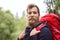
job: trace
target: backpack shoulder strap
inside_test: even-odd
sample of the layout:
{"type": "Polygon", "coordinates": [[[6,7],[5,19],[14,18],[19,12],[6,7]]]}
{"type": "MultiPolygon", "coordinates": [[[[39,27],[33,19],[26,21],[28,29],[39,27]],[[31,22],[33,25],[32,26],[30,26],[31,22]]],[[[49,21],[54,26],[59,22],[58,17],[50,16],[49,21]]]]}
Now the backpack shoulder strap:
{"type": "Polygon", "coordinates": [[[42,29],[42,28],[46,26],[47,22],[43,22],[43,23],[36,27],[37,32],[38,31],[42,29]]]}

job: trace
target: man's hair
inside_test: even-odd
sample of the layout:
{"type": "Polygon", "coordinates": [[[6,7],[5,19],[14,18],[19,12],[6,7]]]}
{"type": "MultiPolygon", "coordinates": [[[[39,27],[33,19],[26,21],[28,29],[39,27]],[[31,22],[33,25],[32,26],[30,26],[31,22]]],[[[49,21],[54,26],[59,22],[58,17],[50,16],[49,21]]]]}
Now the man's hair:
{"type": "Polygon", "coordinates": [[[34,7],[36,7],[39,14],[40,14],[40,12],[38,6],[34,4],[29,4],[27,8],[27,12],[29,8],[30,9],[34,7]]]}

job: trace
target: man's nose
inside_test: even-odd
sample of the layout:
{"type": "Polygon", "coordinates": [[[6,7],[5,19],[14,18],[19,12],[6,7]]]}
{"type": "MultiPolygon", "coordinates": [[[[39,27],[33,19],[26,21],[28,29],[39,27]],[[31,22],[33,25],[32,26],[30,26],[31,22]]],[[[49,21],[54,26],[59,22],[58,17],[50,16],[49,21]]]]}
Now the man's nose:
{"type": "Polygon", "coordinates": [[[32,11],[31,16],[34,16],[34,13],[32,11]]]}

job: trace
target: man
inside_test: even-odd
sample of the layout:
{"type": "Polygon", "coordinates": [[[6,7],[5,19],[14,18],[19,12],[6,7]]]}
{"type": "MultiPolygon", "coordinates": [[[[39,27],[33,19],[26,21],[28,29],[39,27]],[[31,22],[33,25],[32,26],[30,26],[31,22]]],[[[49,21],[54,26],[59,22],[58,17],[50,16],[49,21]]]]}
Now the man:
{"type": "Polygon", "coordinates": [[[37,32],[36,27],[42,23],[43,22],[39,22],[39,18],[40,14],[38,6],[33,4],[30,4],[29,6],[28,4],[27,13],[28,25],[23,33],[20,34],[18,40],[52,40],[52,36],[51,32],[47,26],[47,25],[42,28],[40,32],[40,30],[38,31],[37,32]]]}

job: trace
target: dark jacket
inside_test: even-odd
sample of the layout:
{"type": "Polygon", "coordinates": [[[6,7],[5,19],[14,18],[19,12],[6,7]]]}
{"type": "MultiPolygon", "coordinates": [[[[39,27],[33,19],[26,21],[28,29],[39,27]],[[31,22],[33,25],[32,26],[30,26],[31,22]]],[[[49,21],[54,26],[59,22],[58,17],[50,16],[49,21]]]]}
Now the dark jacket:
{"type": "Polygon", "coordinates": [[[39,34],[31,36],[32,37],[29,36],[32,29],[31,30],[28,26],[25,31],[26,34],[23,40],[52,40],[52,35],[50,29],[46,26],[44,27],[40,30],[41,32],[39,34]]]}

